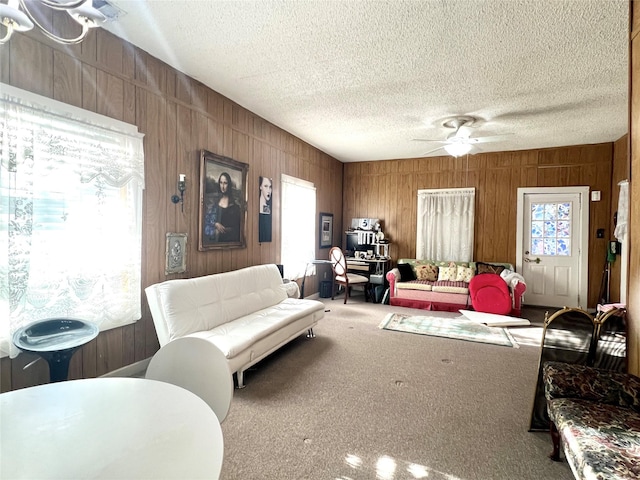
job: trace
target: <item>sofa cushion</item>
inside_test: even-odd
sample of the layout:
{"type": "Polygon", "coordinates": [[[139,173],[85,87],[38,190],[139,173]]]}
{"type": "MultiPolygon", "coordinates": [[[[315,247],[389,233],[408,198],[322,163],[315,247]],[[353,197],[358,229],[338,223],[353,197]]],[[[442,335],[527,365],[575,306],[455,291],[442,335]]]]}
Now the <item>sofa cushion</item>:
{"type": "Polygon", "coordinates": [[[569,398],[561,398],[548,401],[548,410],[550,418],[554,423],[564,440],[566,458],[578,478],[598,478],[614,480],[624,480],[632,478],[640,478],[640,414],[632,409],[579,399],[569,398]]]}
{"type": "Polygon", "coordinates": [[[437,281],[456,281],[457,275],[457,266],[455,263],[451,263],[448,267],[440,267],[438,271],[438,276],[437,281]]]}
{"type": "Polygon", "coordinates": [[[457,266],[456,281],[460,282],[460,281],[464,282],[469,283],[475,274],[475,269],[472,267],[457,266]]]}
{"type": "Polygon", "coordinates": [[[467,295],[469,292],[468,285],[466,282],[448,281],[442,281],[436,281],[432,287],[432,292],[441,292],[450,293],[463,294],[467,295]]]}
{"type": "Polygon", "coordinates": [[[318,310],[318,302],[312,300],[287,298],[278,304],[257,311],[218,326],[208,331],[194,332],[190,336],[204,338],[215,344],[225,355],[229,359],[246,350],[259,340],[280,329],[284,326],[315,312],[324,313],[322,309],[318,310]]]}
{"type": "Polygon", "coordinates": [[[422,280],[414,280],[407,282],[400,282],[396,284],[396,288],[398,289],[415,290],[430,291],[432,290],[432,286],[434,282],[422,280]]]}
{"type": "Polygon", "coordinates": [[[502,265],[495,265],[487,263],[480,262],[476,262],[476,266],[477,274],[490,273],[496,274],[500,275],[500,274],[506,267],[502,265]]]}
{"type": "Polygon", "coordinates": [[[416,280],[417,277],[411,265],[407,263],[398,263],[397,267],[400,273],[400,282],[407,282],[412,280],[416,280]]]}
{"type": "Polygon", "coordinates": [[[432,264],[424,264],[422,265],[416,265],[415,269],[416,271],[416,276],[418,280],[432,281],[436,281],[438,278],[438,267],[432,264]]]}
{"type": "Polygon", "coordinates": [[[223,273],[187,279],[169,280],[157,286],[156,295],[167,325],[170,341],[197,331],[206,331],[236,319],[279,303],[287,298],[287,294],[282,288],[282,278],[277,267],[273,265],[260,265],[223,273]]]}
{"type": "Polygon", "coordinates": [[[565,397],[573,397],[603,403],[632,408],[640,413],[640,378],[630,374],[562,362],[549,361],[543,365],[543,381],[545,385],[545,395],[548,400],[565,397]]]}

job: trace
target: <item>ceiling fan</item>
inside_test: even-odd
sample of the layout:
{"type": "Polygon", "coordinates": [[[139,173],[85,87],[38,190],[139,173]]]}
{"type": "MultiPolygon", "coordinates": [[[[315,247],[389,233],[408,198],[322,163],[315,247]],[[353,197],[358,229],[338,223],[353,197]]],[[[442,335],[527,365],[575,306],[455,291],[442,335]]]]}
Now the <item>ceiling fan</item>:
{"type": "Polygon", "coordinates": [[[476,119],[469,116],[460,116],[447,119],[441,125],[447,128],[455,130],[447,136],[445,140],[414,139],[413,140],[444,144],[423,154],[427,155],[438,150],[443,149],[449,154],[455,157],[466,155],[474,150],[481,151],[476,145],[480,143],[485,143],[499,140],[499,136],[475,137],[471,137],[472,130],[471,128],[476,119]]]}

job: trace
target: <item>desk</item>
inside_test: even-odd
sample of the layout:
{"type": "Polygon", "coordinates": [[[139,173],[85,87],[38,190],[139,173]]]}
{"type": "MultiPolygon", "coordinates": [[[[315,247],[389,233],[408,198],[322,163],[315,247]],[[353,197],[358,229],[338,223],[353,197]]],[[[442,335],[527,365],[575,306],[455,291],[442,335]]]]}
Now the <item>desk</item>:
{"type": "Polygon", "coordinates": [[[17,330],[13,336],[13,342],[21,350],[38,354],[48,362],[51,382],[63,381],[67,379],[70,360],[76,350],[99,335],[99,330],[97,325],[79,320],[71,319],[48,319],[38,321],[17,330]]]}
{"type": "Polygon", "coordinates": [[[304,291],[307,274],[308,266],[311,265],[331,265],[331,261],[329,260],[323,260],[317,259],[307,262],[307,264],[306,264],[303,278],[301,287],[300,298],[305,298],[304,295],[304,291]]]}
{"type": "Polygon", "coordinates": [[[356,273],[369,277],[370,295],[374,303],[382,301],[384,291],[387,285],[385,275],[388,269],[390,260],[389,258],[360,259],[351,257],[347,257],[347,271],[356,273]]]}
{"type": "Polygon", "coordinates": [[[360,274],[369,275],[385,275],[389,265],[390,259],[386,258],[374,259],[362,259],[351,257],[346,257],[347,266],[347,270],[356,272],[360,274]]]}
{"type": "Polygon", "coordinates": [[[189,391],[168,383],[137,378],[96,378],[47,384],[0,394],[0,459],[0,476],[3,480],[14,479],[125,479],[172,479],[219,478],[223,456],[223,440],[221,428],[215,413],[204,401],[189,391]]]}

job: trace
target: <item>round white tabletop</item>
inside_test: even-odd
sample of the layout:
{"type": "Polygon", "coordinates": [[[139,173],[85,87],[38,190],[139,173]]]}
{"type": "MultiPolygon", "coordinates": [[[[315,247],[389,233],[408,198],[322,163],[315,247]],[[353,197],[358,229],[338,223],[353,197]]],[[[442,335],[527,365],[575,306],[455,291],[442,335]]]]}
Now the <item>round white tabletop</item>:
{"type": "Polygon", "coordinates": [[[187,390],[168,383],[138,378],[97,378],[46,384],[0,394],[0,478],[6,479],[174,479],[219,478],[223,456],[223,440],[221,428],[215,413],[203,400],[187,390]]]}

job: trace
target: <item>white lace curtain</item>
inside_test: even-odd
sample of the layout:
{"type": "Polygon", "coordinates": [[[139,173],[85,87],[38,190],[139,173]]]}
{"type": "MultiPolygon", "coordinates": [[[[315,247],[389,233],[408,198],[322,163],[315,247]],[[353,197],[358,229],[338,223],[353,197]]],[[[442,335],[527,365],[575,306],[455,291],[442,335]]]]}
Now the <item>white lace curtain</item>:
{"type": "Polygon", "coordinates": [[[144,184],[144,161],[142,137],[136,127],[4,85],[0,86],[0,354],[15,356],[18,352],[11,342],[11,336],[20,326],[45,318],[75,318],[96,322],[102,330],[134,322],[141,317],[141,251],[142,195],[144,184]]]}
{"type": "Polygon", "coordinates": [[[475,200],[475,188],[455,189],[418,190],[417,213],[417,233],[416,258],[428,259],[438,261],[472,261],[473,257],[475,200]]]}
{"type": "MultiPolygon", "coordinates": [[[[281,219],[281,260],[286,278],[293,280],[303,277],[308,263],[315,258],[316,226],[316,190],[313,183],[282,174],[281,219]]],[[[314,273],[309,271],[308,274],[314,273]]]]}

